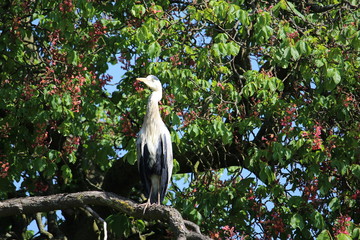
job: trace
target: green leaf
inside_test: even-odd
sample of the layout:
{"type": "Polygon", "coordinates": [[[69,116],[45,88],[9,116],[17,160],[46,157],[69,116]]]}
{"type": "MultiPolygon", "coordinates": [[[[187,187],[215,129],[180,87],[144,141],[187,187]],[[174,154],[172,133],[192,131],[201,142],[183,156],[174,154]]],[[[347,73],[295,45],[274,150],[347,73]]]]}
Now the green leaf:
{"type": "Polygon", "coordinates": [[[360,178],[360,165],[358,164],[352,164],[350,168],[354,176],[358,178],[359,180],[360,178]]]}
{"type": "Polygon", "coordinates": [[[330,201],[329,206],[332,211],[335,211],[340,208],[340,200],[336,197],[334,198],[330,201]]]}
{"type": "Polygon", "coordinates": [[[283,1],[286,2],[287,10],[292,13],[293,13],[299,17],[303,20],[305,20],[305,17],[296,9],[294,4],[289,1],[283,1]]]}
{"type": "Polygon", "coordinates": [[[77,52],[73,50],[72,50],[68,52],[67,55],[67,60],[69,63],[73,65],[77,65],[79,63],[79,59],[80,60],[77,52]]]}
{"type": "Polygon", "coordinates": [[[61,168],[63,179],[64,177],[65,181],[67,181],[71,179],[72,179],[72,172],[68,165],[63,165],[61,168]]]}
{"type": "Polygon", "coordinates": [[[319,68],[325,65],[324,61],[327,61],[324,59],[315,59],[315,66],[319,68]]]}
{"type": "Polygon", "coordinates": [[[211,49],[213,54],[215,57],[219,57],[221,54],[219,47],[219,44],[217,43],[215,43],[212,47],[211,49]]]}
{"type": "Polygon", "coordinates": [[[240,46],[234,42],[229,42],[227,45],[227,53],[233,56],[235,56],[239,53],[240,49],[240,46]]]}
{"type": "Polygon", "coordinates": [[[327,71],[327,77],[331,78],[336,85],[340,83],[341,79],[341,76],[338,70],[334,68],[328,68],[327,71]]]}
{"type": "Polygon", "coordinates": [[[341,233],[337,235],[336,238],[338,240],[352,240],[352,239],[349,235],[342,233],[341,233]]]}
{"type": "Polygon", "coordinates": [[[46,165],[46,158],[44,157],[37,157],[39,158],[35,158],[33,162],[34,171],[35,170],[41,172],[45,169],[46,165]]]}
{"type": "Polygon", "coordinates": [[[283,53],[280,58],[280,59],[284,59],[285,58],[287,60],[291,58],[291,47],[286,47],[288,48],[285,48],[283,53]]]}
{"type": "Polygon", "coordinates": [[[68,155],[68,159],[70,163],[75,163],[76,161],[76,157],[75,152],[73,152],[68,155]]]}
{"type": "Polygon", "coordinates": [[[51,163],[47,163],[47,165],[44,171],[44,175],[48,177],[53,177],[55,175],[57,168],[57,164],[54,162],[49,162],[51,163]]]}
{"type": "Polygon", "coordinates": [[[304,223],[303,218],[300,214],[296,213],[291,217],[290,224],[295,230],[295,228],[299,228],[301,231],[304,227],[304,223]]]}
{"type": "Polygon", "coordinates": [[[240,9],[239,12],[239,18],[242,25],[242,26],[246,26],[245,27],[249,25],[250,23],[249,19],[249,15],[247,11],[240,9]]]}
{"type": "Polygon", "coordinates": [[[176,174],[180,169],[180,165],[176,159],[173,159],[173,174],[176,174]]]}
{"type": "Polygon", "coordinates": [[[302,197],[298,196],[294,196],[290,197],[290,198],[288,202],[289,206],[294,207],[292,208],[297,208],[301,206],[303,203],[304,205],[304,199],[302,197]]]}
{"type": "Polygon", "coordinates": [[[316,239],[319,240],[330,240],[332,239],[328,230],[323,230],[318,236],[316,239]]]}
{"type": "Polygon", "coordinates": [[[132,150],[128,151],[124,157],[129,164],[134,165],[137,159],[136,156],[135,150],[132,150]]]}
{"type": "Polygon", "coordinates": [[[296,48],[294,47],[290,47],[290,53],[293,59],[293,60],[297,61],[300,57],[300,55],[296,48]]]}
{"type": "Polygon", "coordinates": [[[139,232],[143,232],[145,230],[146,226],[145,222],[142,220],[136,220],[135,223],[135,225],[137,229],[139,232]]]}
{"type": "Polygon", "coordinates": [[[151,43],[148,48],[148,53],[150,57],[151,58],[155,58],[159,56],[161,52],[161,47],[159,43],[155,41],[156,42],[151,43]]]}
{"type": "Polygon", "coordinates": [[[145,12],[146,10],[144,6],[142,5],[134,5],[131,9],[130,11],[133,16],[138,18],[142,16],[145,12]]]}
{"type": "Polygon", "coordinates": [[[111,232],[115,233],[116,236],[123,237],[128,237],[130,233],[131,229],[131,224],[128,217],[122,214],[113,214],[115,215],[111,215],[105,219],[108,224],[108,226],[111,231],[111,232]]]}
{"type": "Polygon", "coordinates": [[[360,235],[360,228],[355,228],[352,232],[351,236],[352,236],[353,239],[359,239],[360,235]]]}
{"type": "Polygon", "coordinates": [[[136,35],[137,39],[141,41],[141,42],[145,42],[147,40],[151,38],[152,34],[149,30],[147,26],[145,25],[143,25],[139,28],[138,29],[136,35]]]}
{"type": "Polygon", "coordinates": [[[269,90],[272,92],[276,91],[277,87],[277,85],[276,78],[271,78],[267,81],[269,88],[269,90]]]}
{"type": "Polygon", "coordinates": [[[273,172],[272,171],[270,166],[264,164],[261,168],[260,173],[259,175],[261,180],[266,183],[270,183],[274,181],[275,177],[273,172]]]}
{"type": "Polygon", "coordinates": [[[307,54],[308,52],[308,46],[305,41],[301,40],[297,42],[297,46],[298,50],[301,54],[307,54]]]}
{"type": "Polygon", "coordinates": [[[220,43],[223,42],[223,43],[227,42],[228,38],[228,35],[224,33],[219,33],[214,39],[214,40],[216,43],[220,43]]]}
{"type": "Polygon", "coordinates": [[[172,112],[171,115],[171,122],[172,126],[179,126],[181,123],[179,116],[175,113],[177,112],[172,112]]]}
{"type": "Polygon", "coordinates": [[[188,130],[189,134],[192,134],[190,135],[195,137],[198,136],[200,132],[199,127],[195,124],[193,124],[189,126],[188,130]]]}
{"type": "Polygon", "coordinates": [[[325,226],[324,218],[323,217],[320,212],[316,211],[312,213],[311,216],[312,221],[315,227],[319,229],[323,229],[325,226]]]}

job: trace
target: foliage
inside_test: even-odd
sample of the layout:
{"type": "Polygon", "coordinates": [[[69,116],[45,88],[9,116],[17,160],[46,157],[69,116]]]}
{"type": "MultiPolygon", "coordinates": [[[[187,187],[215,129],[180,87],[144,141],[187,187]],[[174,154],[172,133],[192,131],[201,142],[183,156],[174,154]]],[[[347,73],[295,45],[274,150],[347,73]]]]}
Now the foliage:
{"type": "MultiPolygon", "coordinates": [[[[236,238],[282,238],[355,239],[359,238],[360,194],[359,102],[360,84],[360,56],[359,6],[356,0],[344,1],[234,1],[96,1],[87,0],[21,1],[1,2],[0,24],[0,199],[32,195],[44,195],[62,192],[74,192],[102,186],[105,174],[119,161],[135,165],[135,138],[143,119],[148,90],[134,80],[137,76],[156,75],[164,84],[164,95],[161,104],[161,112],[164,120],[171,129],[178,173],[167,199],[189,219],[200,224],[203,231],[215,239],[236,238]],[[107,74],[108,63],[118,63],[125,73],[121,78],[111,81],[117,83],[117,90],[111,93],[105,89],[113,77],[107,74]],[[184,190],[178,184],[184,180],[190,186],[184,190]],[[17,189],[14,182],[21,182],[21,187],[17,189]]],[[[114,235],[146,233],[152,227],[140,220],[126,219],[126,215],[110,215],[108,219],[114,235]],[[119,221],[121,228],[115,229],[119,221]]],[[[32,215],[26,218],[0,222],[0,234],[26,234],[26,226],[32,219],[32,215]],[[23,223],[23,228],[15,230],[18,221],[23,223]]],[[[74,215],[82,216],[79,212],[64,213],[63,226],[74,220],[74,215]]],[[[64,227],[64,235],[75,234],[64,227]]],[[[122,166],[121,171],[125,175],[128,169],[122,166]]]]}

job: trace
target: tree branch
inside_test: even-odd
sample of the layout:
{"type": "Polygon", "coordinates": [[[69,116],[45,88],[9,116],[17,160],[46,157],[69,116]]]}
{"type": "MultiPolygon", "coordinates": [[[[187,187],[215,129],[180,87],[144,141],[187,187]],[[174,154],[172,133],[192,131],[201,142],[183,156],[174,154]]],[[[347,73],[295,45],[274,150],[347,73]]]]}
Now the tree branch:
{"type": "Polygon", "coordinates": [[[42,222],[42,217],[40,212],[38,212],[35,217],[36,223],[38,227],[40,233],[44,235],[48,238],[50,239],[54,237],[53,236],[50,232],[46,231],[42,222]]]}
{"type": "Polygon", "coordinates": [[[191,231],[186,228],[184,220],[179,212],[172,207],[160,205],[152,205],[147,208],[145,214],[143,214],[144,206],[133,201],[109,192],[91,191],[84,191],[86,192],[70,193],[65,193],[46,196],[39,196],[29,197],[10,199],[0,202],[0,217],[10,216],[20,214],[30,214],[40,212],[46,212],[54,210],[58,210],[77,207],[85,207],[86,205],[101,206],[106,206],[138,219],[151,220],[160,220],[169,224],[170,228],[174,233],[177,239],[211,239],[198,232],[191,231]]]}

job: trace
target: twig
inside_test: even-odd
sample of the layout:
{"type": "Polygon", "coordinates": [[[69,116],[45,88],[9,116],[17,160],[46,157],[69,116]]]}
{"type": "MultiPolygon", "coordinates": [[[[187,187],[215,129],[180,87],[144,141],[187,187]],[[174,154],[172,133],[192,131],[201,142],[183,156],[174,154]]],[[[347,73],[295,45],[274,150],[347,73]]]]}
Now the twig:
{"type": "Polygon", "coordinates": [[[105,220],[97,213],[91,208],[90,207],[86,205],[83,209],[82,207],[83,210],[88,212],[94,217],[98,220],[103,223],[104,235],[104,240],[107,240],[107,224],[105,220]]]}
{"type": "Polygon", "coordinates": [[[53,237],[53,236],[50,232],[46,231],[42,222],[42,217],[40,212],[37,212],[35,215],[36,225],[37,223],[38,228],[40,233],[46,236],[47,236],[48,239],[52,239],[53,237]]]}

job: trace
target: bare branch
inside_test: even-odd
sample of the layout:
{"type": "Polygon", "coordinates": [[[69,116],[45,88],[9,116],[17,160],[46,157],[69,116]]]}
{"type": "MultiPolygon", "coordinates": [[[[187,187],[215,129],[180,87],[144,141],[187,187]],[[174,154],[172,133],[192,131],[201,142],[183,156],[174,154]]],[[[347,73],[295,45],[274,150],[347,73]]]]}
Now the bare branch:
{"type": "Polygon", "coordinates": [[[49,239],[53,238],[53,236],[50,232],[46,231],[42,222],[42,217],[40,212],[38,212],[35,217],[36,223],[41,234],[43,234],[49,238],[49,239]]]}
{"type": "Polygon", "coordinates": [[[88,212],[95,218],[100,221],[103,225],[104,236],[103,240],[107,240],[107,224],[105,220],[96,212],[90,207],[86,205],[84,209],[84,210],[88,212]]]}
{"type": "Polygon", "coordinates": [[[159,220],[168,223],[170,228],[173,232],[177,239],[211,239],[199,233],[191,231],[186,228],[184,220],[179,212],[172,207],[160,205],[150,205],[146,210],[145,214],[143,214],[144,206],[133,201],[109,192],[91,191],[84,191],[86,192],[70,193],[65,193],[46,196],[39,196],[29,197],[10,199],[0,202],[0,217],[22,214],[30,214],[40,212],[46,212],[54,210],[58,210],[77,207],[85,207],[86,205],[101,206],[106,206],[114,209],[138,219],[149,220],[159,220]]]}

